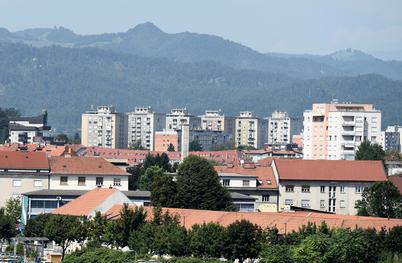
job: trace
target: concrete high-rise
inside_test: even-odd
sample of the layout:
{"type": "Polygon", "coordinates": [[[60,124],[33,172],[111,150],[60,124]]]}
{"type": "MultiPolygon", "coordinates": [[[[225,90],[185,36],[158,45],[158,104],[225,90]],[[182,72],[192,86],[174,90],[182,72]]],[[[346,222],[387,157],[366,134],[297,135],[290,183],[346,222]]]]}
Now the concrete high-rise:
{"type": "Polygon", "coordinates": [[[165,128],[166,118],[165,114],[155,113],[151,107],[135,107],[134,112],[127,113],[128,119],[128,148],[132,145],[138,144],[145,148],[145,149],[154,150],[155,132],[157,131],[161,131],[165,128]]]}
{"type": "Polygon", "coordinates": [[[268,118],[268,144],[276,145],[279,144],[290,144],[290,140],[291,120],[286,112],[278,112],[276,111],[272,113],[271,117],[268,118]]]}
{"type": "Polygon", "coordinates": [[[81,141],[84,146],[97,146],[109,148],[127,148],[127,116],[124,114],[116,112],[114,107],[110,106],[99,106],[96,111],[88,111],[82,115],[81,132],[81,141]]]}
{"type": "Polygon", "coordinates": [[[363,104],[339,103],[335,100],[330,103],[325,103],[313,104],[312,110],[306,110],[304,113],[304,129],[303,134],[304,150],[303,148],[304,159],[354,160],[356,151],[361,143],[366,140],[376,143],[381,143],[381,112],[375,109],[372,104],[363,104]]]}
{"type": "Polygon", "coordinates": [[[218,131],[222,131],[229,134],[234,135],[235,125],[235,118],[233,117],[226,116],[220,111],[222,110],[206,110],[204,115],[200,115],[201,121],[201,127],[203,130],[218,131]]]}
{"type": "Polygon", "coordinates": [[[170,113],[166,115],[166,129],[167,131],[176,130],[181,130],[184,124],[188,124],[190,130],[200,129],[201,127],[201,119],[189,113],[187,109],[185,108],[174,108],[176,109],[172,109],[170,113]]]}
{"type": "Polygon", "coordinates": [[[261,119],[256,116],[254,112],[246,111],[242,111],[239,116],[236,117],[235,124],[235,147],[242,146],[248,146],[256,148],[262,148],[267,139],[267,120],[261,119]]]}

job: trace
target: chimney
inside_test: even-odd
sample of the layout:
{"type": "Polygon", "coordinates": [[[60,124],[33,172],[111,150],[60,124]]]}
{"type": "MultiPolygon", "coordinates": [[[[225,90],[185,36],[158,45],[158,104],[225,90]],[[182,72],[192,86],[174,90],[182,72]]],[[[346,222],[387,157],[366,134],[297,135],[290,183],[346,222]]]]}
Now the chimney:
{"type": "Polygon", "coordinates": [[[181,158],[182,162],[187,156],[188,158],[189,152],[189,124],[184,124],[182,125],[181,138],[181,158]]]}

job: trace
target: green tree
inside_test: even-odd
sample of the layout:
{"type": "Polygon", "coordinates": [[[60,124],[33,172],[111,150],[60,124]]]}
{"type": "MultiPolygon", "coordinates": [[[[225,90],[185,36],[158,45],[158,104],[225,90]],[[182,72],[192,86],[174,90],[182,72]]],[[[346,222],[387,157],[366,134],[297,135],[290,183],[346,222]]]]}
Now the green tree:
{"type": "Polygon", "coordinates": [[[149,191],[151,190],[151,186],[153,182],[155,177],[164,175],[164,170],[161,168],[157,166],[150,166],[140,178],[139,187],[140,190],[145,190],[149,191]]]}
{"type": "Polygon", "coordinates": [[[44,231],[46,223],[47,223],[52,215],[51,214],[43,213],[44,214],[40,214],[34,218],[30,218],[27,223],[24,230],[24,235],[28,237],[45,237],[44,231]]]}
{"type": "Polygon", "coordinates": [[[141,140],[138,140],[133,143],[130,143],[129,147],[127,147],[131,150],[146,150],[142,145],[142,144],[141,140]]]}
{"type": "Polygon", "coordinates": [[[194,225],[191,230],[189,234],[189,248],[193,255],[198,257],[209,258],[207,257],[219,258],[222,256],[222,252],[224,248],[225,229],[220,225],[215,223],[211,223],[205,224],[200,225],[194,225]]]}
{"type": "Polygon", "coordinates": [[[356,153],[355,159],[358,160],[384,160],[385,154],[384,150],[383,150],[381,145],[375,143],[373,144],[369,141],[365,140],[365,141],[361,143],[356,153]]]}
{"type": "Polygon", "coordinates": [[[151,192],[151,201],[153,206],[168,207],[176,207],[177,183],[173,180],[173,176],[169,174],[163,173],[162,175],[158,175],[154,178],[150,188],[151,192]]]}
{"type": "Polygon", "coordinates": [[[128,178],[128,184],[129,190],[137,190],[138,188],[139,182],[143,168],[142,170],[142,164],[138,165],[136,165],[128,167],[127,167],[126,171],[130,174],[128,178]]]}
{"type": "Polygon", "coordinates": [[[177,177],[177,206],[183,208],[215,210],[226,210],[233,209],[233,204],[230,196],[228,192],[220,183],[219,178],[217,173],[207,160],[198,156],[190,155],[183,162],[179,167],[177,177]]]}
{"type": "Polygon", "coordinates": [[[326,251],[330,248],[331,242],[329,236],[319,233],[308,236],[303,240],[302,240],[300,244],[293,249],[292,253],[292,257],[295,262],[306,263],[311,263],[309,262],[317,263],[321,263],[332,262],[327,258],[326,251]]]}
{"type": "Polygon", "coordinates": [[[15,225],[19,223],[21,218],[21,202],[19,198],[11,198],[6,201],[5,211],[7,216],[8,215],[13,221],[14,226],[15,225]]]}
{"type": "Polygon", "coordinates": [[[261,247],[262,231],[260,227],[246,220],[237,221],[229,225],[226,230],[224,250],[223,251],[225,258],[232,260],[238,259],[240,263],[247,259],[247,258],[254,259],[259,255],[261,247]]]}
{"type": "Polygon", "coordinates": [[[167,149],[168,152],[174,152],[175,150],[175,148],[173,144],[171,143],[170,143],[167,149]]]}
{"type": "Polygon", "coordinates": [[[264,244],[261,251],[260,256],[262,262],[267,263],[291,263],[295,262],[292,259],[290,252],[292,248],[291,246],[285,245],[272,245],[264,244]]]}
{"type": "Polygon", "coordinates": [[[0,107],[0,144],[4,143],[8,138],[9,136],[9,122],[10,118],[17,117],[21,116],[20,115],[20,112],[17,110],[13,108],[4,108],[4,109],[0,107]]]}
{"type": "Polygon", "coordinates": [[[62,258],[64,258],[67,248],[74,242],[81,242],[86,239],[87,234],[85,224],[83,223],[84,219],[79,217],[59,215],[52,215],[46,223],[44,230],[44,234],[49,240],[53,241],[57,244],[62,247],[62,258]]]}
{"type": "Polygon", "coordinates": [[[385,238],[385,246],[389,251],[402,254],[402,226],[395,226],[389,230],[385,238]]]}
{"type": "Polygon", "coordinates": [[[102,215],[98,210],[95,215],[92,219],[88,221],[87,225],[88,233],[88,238],[89,242],[88,242],[87,246],[97,247],[101,247],[103,243],[107,243],[106,234],[107,229],[108,225],[108,221],[106,217],[102,215]]]}
{"type": "Polygon", "coordinates": [[[7,240],[7,241],[16,234],[16,226],[14,222],[14,219],[7,215],[4,208],[0,208],[0,245],[3,241],[7,240]]]}
{"type": "Polygon", "coordinates": [[[200,151],[204,150],[202,148],[202,146],[196,138],[195,140],[191,141],[189,145],[189,151],[200,151]]]}
{"type": "Polygon", "coordinates": [[[365,215],[381,217],[392,218],[402,218],[402,197],[397,187],[390,181],[384,181],[382,182],[377,182],[372,185],[364,190],[362,194],[362,199],[355,205],[358,210],[358,215],[365,215]]]}

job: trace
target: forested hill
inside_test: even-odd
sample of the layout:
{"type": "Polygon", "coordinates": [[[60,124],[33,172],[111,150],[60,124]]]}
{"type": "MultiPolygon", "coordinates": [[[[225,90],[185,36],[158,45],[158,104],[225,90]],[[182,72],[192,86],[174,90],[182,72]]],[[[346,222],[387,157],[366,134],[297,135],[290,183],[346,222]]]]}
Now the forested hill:
{"type": "Polygon", "coordinates": [[[313,102],[328,101],[334,98],[344,101],[365,102],[374,104],[383,111],[383,125],[394,123],[402,123],[402,105],[399,100],[402,96],[402,82],[390,80],[374,74],[351,77],[331,77],[315,80],[297,80],[284,75],[258,71],[233,69],[215,62],[200,62],[186,63],[160,58],[147,58],[91,48],[68,48],[56,47],[34,48],[26,45],[3,43],[0,47],[0,97],[3,107],[16,107],[24,114],[33,115],[38,113],[44,108],[48,109],[50,123],[59,131],[72,132],[80,127],[80,114],[94,105],[105,104],[113,104],[122,112],[131,110],[137,105],[149,105],[161,112],[167,112],[171,107],[187,106],[192,113],[199,114],[206,109],[223,109],[226,114],[235,115],[241,110],[254,110],[262,117],[268,116],[274,109],[287,111],[294,117],[302,115],[303,110],[310,108],[313,102]]]}
{"type": "Polygon", "coordinates": [[[148,57],[161,58],[168,58],[183,62],[197,62],[211,60],[236,69],[245,69],[282,74],[301,79],[321,78],[331,76],[354,76],[371,73],[380,74],[392,79],[402,80],[402,62],[396,61],[383,61],[360,51],[348,49],[336,52],[327,56],[293,55],[263,54],[243,45],[217,36],[187,32],[172,34],[165,33],[150,22],[135,26],[126,32],[95,35],[79,35],[66,28],[39,28],[13,32],[0,28],[0,42],[19,42],[28,44],[38,47],[56,45],[67,47],[94,47],[148,57]]]}

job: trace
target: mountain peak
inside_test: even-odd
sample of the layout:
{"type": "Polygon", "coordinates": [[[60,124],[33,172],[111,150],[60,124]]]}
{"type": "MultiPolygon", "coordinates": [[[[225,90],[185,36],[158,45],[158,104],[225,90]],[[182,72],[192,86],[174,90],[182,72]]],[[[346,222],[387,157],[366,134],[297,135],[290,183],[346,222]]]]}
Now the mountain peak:
{"type": "Polygon", "coordinates": [[[362,51],[350,48],[348,48],[346,49],[337,51],[328,55],[330,57],[335,60],[342,61],[353,61],[372,60],[376,58],[371,55],[363,52],[362,51]]]}
{"type": "Polygon", "coordinates": [[[127,34],[128,33],[134,33],[132,32],[139,33],[163,33],[158,27],[151,22],[144,22],[146,23],[139,24],[133,28],[128,30],[127,34]]]}

